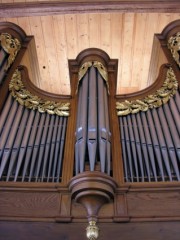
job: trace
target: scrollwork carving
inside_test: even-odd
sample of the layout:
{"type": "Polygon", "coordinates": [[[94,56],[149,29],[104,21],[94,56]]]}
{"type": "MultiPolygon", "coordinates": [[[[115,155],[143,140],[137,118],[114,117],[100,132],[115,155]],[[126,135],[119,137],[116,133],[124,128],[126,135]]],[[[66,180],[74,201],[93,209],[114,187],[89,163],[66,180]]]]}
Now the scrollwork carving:
{"type": "Polygon", "coordinates": [[[12,36],[8,33],[1,33],[0,38],[1,46],[4,50],[4,51],[8,53],[9,55],[7,63],[5,70],[7,71],[8,69],[14,61],[17,54],[21,47],[21,45],[18,39],[14,38],[12,38],[12,36]]]}
{"type": "Polygon", "coordinates": [[[24,86],[21,79],[21,72],[17,69],[16,69],[9,84],[9,90],[11,94],[19,103],[20,104],[30,109],[36,110],[36,108],[39,112],[43,113],[47,112],[49,114],[55,114],[59,116],[69,116],[69,109],[70,103],[58,102],[57,102],[46,100],[34,95],[24,87],[24,86]]]}
{"type": "Polygon", "coordinates": [[[177,33],[169,38],[168,43],[168,48],[169,48],[174,59],[180,68],[180,52],[179,54],[180,50],[180,32],[177,32],[177,33]]]}
{"type": "Polygon", "coordinates": [[[118,102],[116,103],[117,115],[120,116],[124,116],[129,114],[132,113],[132,114],[137,113],[140,111],[146,111],[149,109],[160,107],[163,104],[167,103],[171,97],[175,94],[178,88],[178,82],[174,73],[173,69],[171,67],[167,70],[167,74],[164,82],[161,88],[157,90],[154,94],[149,95],[146,97],[142,99],[139,99],[131,101],[126,100],[123,102],[118,102]]]}

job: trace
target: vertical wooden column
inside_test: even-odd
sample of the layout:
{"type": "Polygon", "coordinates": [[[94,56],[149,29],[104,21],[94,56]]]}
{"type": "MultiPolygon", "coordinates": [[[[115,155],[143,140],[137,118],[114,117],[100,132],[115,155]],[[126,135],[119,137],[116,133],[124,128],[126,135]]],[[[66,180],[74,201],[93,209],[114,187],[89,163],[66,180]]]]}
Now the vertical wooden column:
{"type": "Polygon", "coordinates": [[[108,75],[110,92],[109,99],[109,108],[110,124],[112,136],[111,140],[112,150],[112,174],[114,179],[118,185],[122,183],[123,183],[124,179],[123,172],[123,168],[122,153],[120,141],[120,132],[118,118],[116,111],[116,77],[117,73],[116,62],[112,60],[112,62],[108,67],[108,75]]]}
{"type": "Polygon", "coordinates": [[[73,72],[71,75],[71,80],[73,84],[71,86],[71,91],[72,97],[71,102],[70,115],[68,118],[67,128],[65,145],[64,158],[63,162],[62,177],[62,183],[66,185],[67,185],[70,180],[73,176],[74,165],[74,161],[75,143],[75,133],[77,109],[77,96],[76,98],[77,76],[78,68],[73,68],[73,72]]]}

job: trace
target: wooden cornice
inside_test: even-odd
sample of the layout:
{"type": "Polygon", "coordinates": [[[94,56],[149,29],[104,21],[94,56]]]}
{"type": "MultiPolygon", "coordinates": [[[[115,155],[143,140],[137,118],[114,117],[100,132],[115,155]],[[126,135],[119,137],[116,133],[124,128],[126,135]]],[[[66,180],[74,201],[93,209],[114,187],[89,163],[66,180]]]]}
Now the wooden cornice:
{"type": "Polygon", "coordinates": [[[172,1],[164,0],[159,1],[151,0],[153,1],[145,0],[133,0],[129,1],[125,0],[113,1],[111,0],[107,1],[92,1],[88,0],[81,1],[73,0],[69,1],[58,1],[46,2],[42,1],[38,2],[14,3],[1,3],[0,8],[0,17],[18,17],[48,15],[61,14],[82,13],[86,13],[93,12],[91,13],[102,12],[158,12],[179,13],[180,11],[180,2],[177,0],[170,0],[172,1]]]}

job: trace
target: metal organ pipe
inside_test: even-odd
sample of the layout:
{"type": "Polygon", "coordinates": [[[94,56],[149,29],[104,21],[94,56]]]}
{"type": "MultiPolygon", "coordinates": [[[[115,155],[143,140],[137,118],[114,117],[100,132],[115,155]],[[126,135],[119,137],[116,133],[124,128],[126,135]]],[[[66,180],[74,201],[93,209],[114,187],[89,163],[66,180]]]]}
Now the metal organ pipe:
{"type": "Polygon", "coordinates": [[[169,102],[158,108],[149,109],[148,111],[119,117],[119,122],[121,133],[122,152],[124,165],[124,169],[125,181],[135,182],[138,181],[142,182],[146,181],[150,182],[159,181],[180,181],[180,145],[179,130],[180,126],[179,121],[179,92],[177,91],[176,95],[169,100],[169,102]]]}
{"type": "Polygon", "coordinates": [[[0,84],[2,83],[4,78],[6,74],[7,59],[9,54],[4,51],[2,47],[0,50],[0,84]]]}
{"type": "Polygon", "coordinates": [[[97,142],[97,89],[96,74],[96,70],[93,66],[90,70],[89,77],[90,81],[89,82],[89,96],[88,115],[88,152],[89,156],[90,170],[93,171],[95,167],[96,156],[97,142]]]}
{"type": "Polygon", "coordinates": [[[0,179],[7,181],[13,181],[46,182],[57,182],[61,181],[62,165],[64,149],[64,145],[67,125],[67,117],[54,115],[50,115],[47,113],[40,113],[35,110],[30,110],[20,105],[9,94],[1,114],[0,119],[0,179]]]}
{"type": "Polygon", "coordinates": [[[75,167],[76,174],[80,173],[85,171],[85,162],[88,162],[91,171],[95,171],[95,166],[97,162],[100,162],[101,172],[105,172],[110,175],[111,146],[110,148],[110,132],[108,111],[107,88],[104,80],[96,67],[92,66],[88,69],[85,75],[81,80],[82,84],[81,82],[79,89],[78,107],[77,120],[76,133],[75,156],[75,167]]]}

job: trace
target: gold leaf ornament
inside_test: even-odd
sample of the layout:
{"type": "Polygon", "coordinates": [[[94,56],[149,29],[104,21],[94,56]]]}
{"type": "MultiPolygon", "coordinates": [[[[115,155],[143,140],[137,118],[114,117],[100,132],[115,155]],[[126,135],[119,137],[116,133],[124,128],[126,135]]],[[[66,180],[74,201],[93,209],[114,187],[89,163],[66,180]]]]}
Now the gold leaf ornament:
{"type": "Polygon", "coordinates": [[[46,100],[34,95],[24,87],[24,86],[21,79],[21,72],[17,69],[16,69],[9,84],[9,90],[11,94],[19,103],[27,108],[35,110],[37,110],[41,113],[45,113],[46,112],[49,114],[55,114],[59,116],[65,116],[65,117],[69,116],[70,103],[58,102],[57,102],[46,100]]]}
{"type": "Polygon", "coordinates": [[[5,70],[6,72],[8,69],[14,61],[19,50],[20,50],[21,46],[21,45],[18,39],[14,38],[8,33],[1,33],[0,38],[1,46],[4,50],[5,52],[9,54],[9,55],[7,63],[5,70]]]}
{"type": "Polygon", "coordinates": [[[161,88],[157,90],[154,94],[151,94],[142,99],[138,99],[130,101],[126,100],[123,102],[116,102],[117,115],[120,116],[124,116],[129,114],[132,113],[132,114],[137,113],[141,111],[146,111],[149,109],[155,108],[159,107],[168,102],[171,97],[175,94],[178,88],[178,82],[174,73],[173,69],[170,67],[167,71],[166,77],[164,82],[161,88]]]}
{"type": "Polygon", "coordinates": [[[109,94],[109,87],[108,78],[108,74],[107,70],[101,62],[95,61],[88,61],[90,62],[85,62],[80,68],[78,74],[78,83],[76,91],[77,94],[78,90],[79,84],[81,80],[84,76],[90,67],[93,66],[97,69],[100,74],[105,81],[107,86],[108,92],[109,94]]]}
{"type": "Polygon", "coordinates": [[[180,47],[180,32],[177,32],[175,35],[171,36],[168,40],[168,48],[169,48],[174,59],[180,68],[180,53],[179,55],[180,47]]]}

